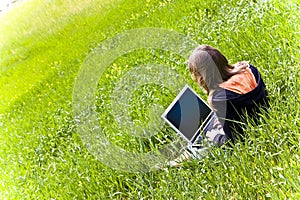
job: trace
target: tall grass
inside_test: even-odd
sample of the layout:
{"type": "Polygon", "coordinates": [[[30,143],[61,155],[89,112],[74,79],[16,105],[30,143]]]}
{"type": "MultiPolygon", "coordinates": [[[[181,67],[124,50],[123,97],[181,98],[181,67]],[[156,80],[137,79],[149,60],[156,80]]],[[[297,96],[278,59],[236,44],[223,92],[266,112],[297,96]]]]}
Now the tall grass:
{"type": "MultiPolygon", "coordinates": [[[[0,102],[0,199],[176,199],[300,199],[299,126],[300,71],[299,66],[299,1],[282,2],[277,0],[263,1],[193,1],[173,0],[159,1],[65,1],[55,0],[51,1],[29,0],[21,6],[17,7],[1,18],[0,42],[0,102]],[[232,149],[213,149],[210,155],[204,159],[185,162],[178,168],[171,168],[145,173],[132,173],[115,170],[96,160],[86,149],[77,132],[72,113],[72,92],[78,70],[87,55],[104,40],[124,31],[142,27],[160,27],[175,30],[190,37],[197,42],[210,44],[221,50],[229,59],[231,63],[242,60],[248,60],[260,70],[268,88],[271,104],[270,112],[263,114],[257,126],[249,122],[246,141],[235,145],[232,149]]],[[[136,66],[148,60],[177,68],[190,82],[188,72],[180,59],[168,52],[150,50],[146,52],[136,52],[116,60],[99,82],[99,86],[106,87],[106,92],[102,93],[104,104],[112,86],[130,66],[136,66]],[[116,69],[121,73],[114,73],[116,69]]],[[[109,110],[101,107],[103,102],[99,101],[98,105],[102,115],[108,115],[108,120],[103,125],[107,125],[109,133],[114,140],[130,150],[136,144],[126,145],[132,138],[128,137],[114,137],[114,124],[110,122],[109,110]]],[[[165,98],[172,100],[174,94],[158,93],[159,88],[152,92],[145,88],[135,96],[149,103],[156,98],[165,98]],[[146,96],[147,92],[154,96],[146,96]]],[[[143,117],[136,107],[133,100],[132,110],[137,112],[137,116],[143,117]]],[[[196,89],[196,84],[189,82],[196,89]]]]}

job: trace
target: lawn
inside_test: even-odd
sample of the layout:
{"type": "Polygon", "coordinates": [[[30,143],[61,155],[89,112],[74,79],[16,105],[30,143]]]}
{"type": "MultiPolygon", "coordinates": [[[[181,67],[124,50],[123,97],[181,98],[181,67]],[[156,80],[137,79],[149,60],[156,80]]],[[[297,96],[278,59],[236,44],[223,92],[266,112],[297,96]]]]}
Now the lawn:
{"type": "MultiPolygon", "coordinates": [[[[148,0],[144,1],[98,0],[62,1],[27,0],[16,6],[0,18],[0,199],[300,199],[300,193],[300,109],[300,68],[299,1],[259,0],[232,1],[224,0],[148,0]],[[221,50],[232,63],[245,60],[258,67],[266,84],[270,98],[270,111],[262,114],[259,123],[255,126],[249,119],[246,141],[224,149],[214,148],[209,155],[200,160],[185,161],[181,167],[167,167],[157,170],[149,166],[165,160],[156,153],[148,161],[146,156],[139,157],[135,155],[148,155],[181,140],[158,117],[173,99],[183,84],[188,83],[202,96],[207,97],[191,79],[185,62],[194,44],[209,44],[221,50]],[[100,64],[104,59],[109,61],[99,67],[95,76],[95,94],[92,98],[97,123],[89,129],[101,131],[98,135],[83,135],[76,117],[76,98],[85,93],[77,84],[90,83],[82,75],[91,58],[101,52],[101,48],[117,49],[96,59],[100,64]],[[116,44],[123,33],[127,38],[122,42],[129,44],[124,46],[116,44]],[[185,46],[179,40],[193,41],[185,46]],[[124,92],[124,86],[129,86],[130,93],[124,92]],[[100,152],[93,151],[93,147],[100,147],[100,152]],[[115,158],[109,152],[119,152],[115,158]],[[141,40],[141,33],[149,40],[141,40]],[[166,37],[166,33],[177,37],[166,37]],[[134,135],[142,132],[147,135],[134,135]],[[121,48],[130,48],[123,52],[121,48]],[[154,45],[165,45],[160,48],[154,45]]],[[[89,100],[80,100],[84,104],[89,100]]]]}

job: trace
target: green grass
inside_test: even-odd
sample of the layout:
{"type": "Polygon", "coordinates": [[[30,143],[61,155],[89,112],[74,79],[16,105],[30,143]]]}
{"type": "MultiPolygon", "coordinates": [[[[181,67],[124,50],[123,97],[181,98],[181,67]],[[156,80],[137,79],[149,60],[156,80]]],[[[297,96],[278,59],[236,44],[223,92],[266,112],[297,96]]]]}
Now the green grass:
{"type": "MultiPolygon", "coordinates": [[[[300,96],[299,44],[299,2],[295,0],[284,2],[278,0],[262,1],[230,1],[224,0],[198,1],[194,0],[146,1],[69,1],[55,0],[51,1],[29,0],[0,19],[0,103],[0,199],[7,199],[251,199],[300,199],[300,166],[299,162],[300,122],[299,100],[300,96]],[[205,43],[213,45],[222,51],[232,63],[242,60],[248,60],[260,69],[270,95],[271,105],[269,113],[263,115],[257,127],[250,122],[247,131],[248,138],[245,143],[238,143],[224,154],[222,149],[213,149],[211,155],[203,159],[186,162],[180,168],[172,168],[144,173],[131,173],[112,169],[99,161],[86,149],[77,132],[72,113],[72,93],[78,71],[86,56],[103,41],[125,31],[143,27],[160,27],[176,31],[188,36],[200,44],[205,43]]],[[[106,104],[116,81],[129,70],[149,61],[170,66],[180,72],[194,88],[203,95],[197,86],[190,80],[189,73],[184,64],[185,60],[171,53],[158,50],[140,50],[120,57],[105,72],[99,83],[98,108],[101,126],[106,127],[106,135],[115,143],[129,151],[148,151],[161,145],[160,140],[168,141],[172,136],[159,135],[155,138],[138,140],[128,134],[114,134],[122,132],[106,104]]],[[[132,96],[130,117],[143,120],[149,109],[148,105],[154,102],[167,106],[175,95],[162,87],[140,87],[132,96]],[[143,111],[137,110],[140,102],[143,111]]]]}

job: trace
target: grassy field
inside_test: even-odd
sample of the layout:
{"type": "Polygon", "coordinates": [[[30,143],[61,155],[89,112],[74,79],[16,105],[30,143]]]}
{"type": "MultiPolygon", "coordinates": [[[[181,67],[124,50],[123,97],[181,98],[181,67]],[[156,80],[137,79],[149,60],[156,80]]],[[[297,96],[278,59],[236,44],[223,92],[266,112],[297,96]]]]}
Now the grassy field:
{"type": "MultiPolygon", "coordinates": [[[[298,0],[283,1],[275,0],[264,1],[190,0],[150,0],[142,1],[82,0],[72,1],[54,0],[50,1],[38,0],[27,0],[0,18],[0,185],[0,199],[300,199],[300,193],[300,113],[299,109],[300,87],[300,53],[299,18],[300,4],[298,0]],[[224,153],[222,149],[212,149],[211,154],[203,159],[184,162],[182,166],[174,168],[169,167],[148,172],[128,172],[111,168],[98,160],[86,147],[82,141],[73,118],[72,103],[72,95],[77,75],[84,60],[102,42],[125,31],[144,27],[154,27],[172,30],[187,36],[200,44],[210,44],[221,50],[232,63],[242,60],[248,60],[260,70],[269,91],[271,107],[268,114],[263,114],[257,126],[248,121],[247,140],[243,143],[238,143],[224,153]]],[[[204,96],[191,79],[184,63],[187,59],[165,51],[154,49],[140,49],[122,56],[111,63],[99,80],[96,102],[100,126],[106,130],[106,135],[114,143],[128,151],[147,152],[160,147],[175,137],[164,132],[150,138],[137,139],[128,133],[122,131],[108,107],[111,92],[121,78],[137,66],[150,62],[170,66],[179,72],[194,89],[204,96]]],[[[140,126],[146,124],[145,113],[150,112],[149,104],[156,103],[166,107],[176,94],[153,84],[151,87],[140,87],[130,98],[130,117],[140,121],[140,126]]]]}

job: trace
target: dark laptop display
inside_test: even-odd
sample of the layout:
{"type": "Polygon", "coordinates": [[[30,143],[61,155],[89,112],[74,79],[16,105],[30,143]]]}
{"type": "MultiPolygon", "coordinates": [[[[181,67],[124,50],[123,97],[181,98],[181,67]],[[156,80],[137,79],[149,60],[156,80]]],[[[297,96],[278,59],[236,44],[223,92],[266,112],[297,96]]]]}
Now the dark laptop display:
{"type": "Polygon", "coordinates": [[[187,85],[186,85],[166,110],[163,114],[162,117],[184,138],[191,144],[195,142],[212,117],[213,110],[187,85]]]}

